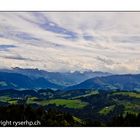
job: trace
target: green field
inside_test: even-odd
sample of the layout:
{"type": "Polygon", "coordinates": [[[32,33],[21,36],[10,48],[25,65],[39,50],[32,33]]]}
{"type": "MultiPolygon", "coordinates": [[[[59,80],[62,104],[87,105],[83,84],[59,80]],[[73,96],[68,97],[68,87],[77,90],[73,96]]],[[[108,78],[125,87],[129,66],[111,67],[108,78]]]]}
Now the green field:
{"type": "Polygon", "coordinates": [[[0,86],[3,86],[1,87],[6,86],[7,86],[7,83],[3,81],[0,81],[0,86]]]}
{"type": "Polygon", "coordinates": [[[108,114],[112,111],[114,110],[115,105],[110,105],[112,106],[108,106],[104,108],[99,111],[99,114],[103,115],[107,115],[108,114]]]}
{"type": "Polygon", "coordinates": [[[122,114],[126,115],[128,113],[134,114],[138,114],[140,111],[140,100],[139,102],[140,98],[140,93],[130,92],[115,92],[111,94],[116,95],[121,95],[131,97],[133,99],[138,99],[135,101],[136,100],[132,100],[128,101],[130,100],[124,100],[126,99],[122,100],[114,99],[115,103],[121,105],[125,106],[124,107],[124,113],[122,114]]]}
{"type": "Polygon", "coordinates": [[[134,98],[140,98],[140,93],[130,92],[115,92],[111,94],[116,95],[121,95],[128,96],[134,98]]]}
{"type": "Polygon", "coordinates": [[[73,115],[73,119],[77,122],[81,124],[84,122],[80,119],[74,116],[73,115]]]}
{"type": "Polygon", "coordinates": [[[83,97],[87,97],[92,95],[96,95],[100,93],[97,91],[91,91],[91,92],[84,94],[86,95],[81,95],[71,98],[72,99],[77,99],[83,97]]]}
{"type": "Polygon", "coordinates": [[[28,104],[38,104],[44,106],[51,104],[55,104],[56,106],[60,106],[60,105],[68,108],[81,109],[85,107],[88,103],[84,102],[83,102],[80,100],[76,100],[62,99],[56,99],[48,100],[42,99],[38,99],[35,97],[30,97],[32,98],[28,98],[27,103],[28,104]]]}
{"type": "Polygon", "coordinates": [[[123,105],[124,107],[124,113],[122,114],[126,115],[127,114],[125,113],[136,114],[140,113],[140,103],[138,103],[127,101],[118,101],[116,102],[120,105],[123,105]]]}
{"type": "Polygon", "coordinates": [[[4,96],[0,96],[0,102],[3,102],[11,104],[17,104],[17,101],[19,100],[15,99],[11,98],[12,97],[4,96]]]}
{"type": "Polygon", "coordinates": [[[125,110],[124,109],[124,114],[128,113],[135,114],[137,115],[140,111],[140,104],[130,103],[132,102],[128,102],[124,104],[125,110]]]}

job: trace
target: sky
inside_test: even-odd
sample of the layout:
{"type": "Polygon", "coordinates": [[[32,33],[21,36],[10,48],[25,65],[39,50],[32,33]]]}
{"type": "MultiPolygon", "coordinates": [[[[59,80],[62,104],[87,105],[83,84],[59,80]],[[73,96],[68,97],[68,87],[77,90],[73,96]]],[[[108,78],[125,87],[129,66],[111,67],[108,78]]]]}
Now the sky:
{"type": "Polygon", "coordinates": [[[0,12],[0,68],[12,68],[16,67],[25,68],[36,68],[49,71],[59,71],[63,72],[70,71],[86,71],[90,70],[95,71],[99,71],[115,73],[140,73],[140,12],[0,12]]]}

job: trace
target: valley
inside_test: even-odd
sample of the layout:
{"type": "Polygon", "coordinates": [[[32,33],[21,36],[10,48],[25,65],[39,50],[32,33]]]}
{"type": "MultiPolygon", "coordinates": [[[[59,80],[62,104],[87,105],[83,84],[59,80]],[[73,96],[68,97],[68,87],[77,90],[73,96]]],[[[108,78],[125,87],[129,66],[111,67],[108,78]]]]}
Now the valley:
{"type": "MultiPolygon", "coordinates": [[[[140,112],[140,93],[135,91],[103,91],[97,90],[99,91],[90,90],[64,91],[55,91],[47,89],[42,89],[44,90],[33,91],[35,90],[6,90],[0,91],[1,92],[0,97],[0,106],[6,107],[7,106],[16,105],[20,105],[29,106],[32,108],[37,109],[41,107],[42,108],[47,111],[51,109],[54,110],[67,113],[76,118],[80,119],[80,123],[81,121],[83,126],[85,123],[88,127],[88,124],[86,124],[89,120],[94,123],[95,122],[99,122],[99,126],[106,126],[114,117],[118,117],[122,115],[124,117],[125,117],[129,114],[131,114],[135,116],[138,116],[140,112]]],[[[81,123],[78,125],[76,126],[81,126],[81,123]]]]}

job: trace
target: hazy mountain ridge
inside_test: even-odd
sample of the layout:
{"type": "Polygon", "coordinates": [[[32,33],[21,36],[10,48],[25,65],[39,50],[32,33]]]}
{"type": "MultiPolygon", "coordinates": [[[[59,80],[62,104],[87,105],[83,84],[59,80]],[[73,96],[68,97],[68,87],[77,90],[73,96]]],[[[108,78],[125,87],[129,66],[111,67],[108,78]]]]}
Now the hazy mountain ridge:
{"type": "Polygon", "coordinates": [[[132,91],[130,90],[135,90],[139,91],[140,89],[140,74],[128,74],[116,75],[112,75],[109,73],[98,72],[86,71],[82,73],[78,71],[72,72],[50,72],[42,70],[34,69],[26,69],[16,68],[12,70],[0,70],[0,88],[3,89],[11,89],[9,88],[16,89],[32,89],[45,88],[65,90],[87,89],[102,90],[117,90],[115,89],[123,90],[127,90],[132,91]]]}
{"type": "Polygon", "coordinates": [[[24,69],[16,67],[17,68],[14,68],[10,70],[5,70],[7,69],[0,70],[0,71],[13,73],[17,73],[28,76],[28,77],[33,78],[42,78],[42,77],[55,84],[62,86],[70,86],[81,83],[82,82],[88,79],[96,77],[106,76],[111,75],[111,73],[96,71],[95,72],[91,71],[79,72],[81,71],[69,72],[49,72],[44,70],[34,69],[24,69]]]}
{"type": "Polygon", "coordinates": [[[127,74],[123,75],[114,75],[103,77],[97,77],[89,79],[77,85],[72,86],[67,88],[67,90],[82,89],[93,89],[110,90],[116,89],[123,90],[140,90],[140,74],[127,74]]]}
{"type": "Polygon", "coordinates": [[[23,88],[28,89],[43,88],[49,88],[58,89],[63,87],[60,86],[50,82],[46,79],[42,78],[39,78],[33,79],[27,76],[17,73],[1,72],[0,73],[0,89],[21,89],[23,88]]]}

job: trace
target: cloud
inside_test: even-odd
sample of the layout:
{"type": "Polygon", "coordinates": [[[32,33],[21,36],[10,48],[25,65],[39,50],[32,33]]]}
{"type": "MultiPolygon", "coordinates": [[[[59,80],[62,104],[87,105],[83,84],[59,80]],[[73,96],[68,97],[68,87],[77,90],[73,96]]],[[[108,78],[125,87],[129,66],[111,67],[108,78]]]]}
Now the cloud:
{"type": "Polygon", "coordinates": [[[28,58],[23,57],[16,55],[18,56],[3,56],[4,59],[7,59],[18,60],[31,61],[37,61],[39,60],[35,60],[28,58]]]}
{"type": "Polygon", "coordinates": [[[105,71],[117,73],[140,73],[140,29],[140,12],[0,12],[0,56],[1,58],[0,63],[0,67],[15,67],[32,68],[36,68],[43,69],[51,71],[73,71],[77,70],[82,71],[86,70],[101,71],[105,71]]]}
{"type": "Polygon", "coordinates": [[[129,45],[136,44],[140,44],[140,36],[139,35],[135,36],[137,35],[130,36],[132,35],[127,36],[129,35],[125,35],[123,36],[116,36],[112,37],[112,40],[117,43],[127,43],[128,45],[131,44],[129,45]]]}
{"type": "Polygon", "coordinates": [[[0,45],[0,51],[8,51],[9,49],[17,47],[18,46],[10,45],[0,45]]]}
{"type": "Polygon", "coordinates": [[[95,58],[103,63],[103,64],[112,65],[114,64],[114,61],[110,59],[106,58],[103,58],[98,56],[95,58]]]}
{"type": "Polygon", "coordinates": [[[26,20],[34,24],[35,24],[40,27],[44,30],[45,30],[59,34],[64,35],[65,35],[64,38],[70,38],[74,39],[77,38],[77,34],[76,33],[65,28],[60,26],[56,23],[48,19],[46,15],[40,12],[35,12],[31,14],[35,17],[36,21],[32,21],[28,19],[26,19],[26,20]]]}

